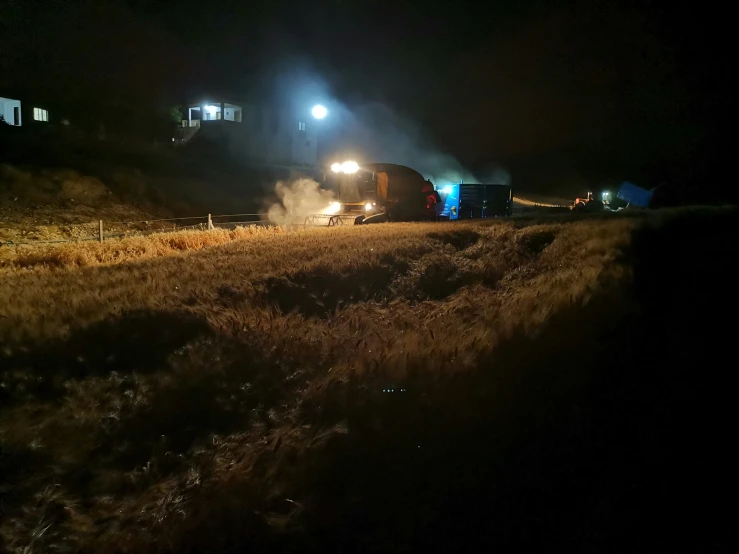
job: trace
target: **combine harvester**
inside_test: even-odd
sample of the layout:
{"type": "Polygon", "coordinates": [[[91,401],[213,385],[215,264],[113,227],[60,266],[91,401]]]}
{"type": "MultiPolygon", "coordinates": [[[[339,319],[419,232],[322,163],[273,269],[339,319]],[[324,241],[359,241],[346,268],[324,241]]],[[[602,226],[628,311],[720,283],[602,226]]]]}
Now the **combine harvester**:
{"type": "Polygon", "coordinates": [[[331,173],[325,176],[323,186],[335,192],[337,199],[322,213],[308,216],[305,220],[305,226],[329,226],[366,224],[395,221],[451,220],[476,217],[483,218],[488,217],[507,216],[511,214],[513,200],[512,187],[504,185],[470,184],[460,183],[436,187],[415,170],[401,165],[382,163],[359,165],[351,160],[341,164],[336,163],[331,166],[331,173]]]}

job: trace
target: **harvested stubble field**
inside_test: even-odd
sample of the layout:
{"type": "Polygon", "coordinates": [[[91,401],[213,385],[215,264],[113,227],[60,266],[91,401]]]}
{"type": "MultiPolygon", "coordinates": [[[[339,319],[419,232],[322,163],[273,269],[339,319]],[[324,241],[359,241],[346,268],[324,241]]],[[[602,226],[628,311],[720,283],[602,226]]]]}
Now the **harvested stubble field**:
{"type": "Polygon", "coordinates": [[[722,548],[724,519],[705,507],[723,473],[721,378],[719,359],[725,334],[697,283],[727,283],[728,251],[712,238],[734,239],[733,211],[713,210],[579,220],[521,220],[448,224],[394,224],[288,233],[248,230],[115,243],[41,249],[5,258],[0,275],[0,449],[0,552],[289,552],[482,551],[493,546],[516,551],[583,551],[668,550],[670,546],[722,548]]]}

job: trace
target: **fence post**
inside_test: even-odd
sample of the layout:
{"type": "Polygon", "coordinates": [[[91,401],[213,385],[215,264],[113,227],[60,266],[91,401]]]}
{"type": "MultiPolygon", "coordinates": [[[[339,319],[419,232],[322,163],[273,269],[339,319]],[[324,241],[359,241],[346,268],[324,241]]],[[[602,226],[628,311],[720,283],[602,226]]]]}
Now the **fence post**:
{"type": "Polygon", "coordinates": [[[103,221],[101,220],[99,220],[99,242],[102,243],[103,241],[103,221]]]}
{"type": "Polygon", "coordinates": [[[214,228],[212,221],[212,218],[210,212],[208,215],[208,230],[213,230],[214,228]]]}

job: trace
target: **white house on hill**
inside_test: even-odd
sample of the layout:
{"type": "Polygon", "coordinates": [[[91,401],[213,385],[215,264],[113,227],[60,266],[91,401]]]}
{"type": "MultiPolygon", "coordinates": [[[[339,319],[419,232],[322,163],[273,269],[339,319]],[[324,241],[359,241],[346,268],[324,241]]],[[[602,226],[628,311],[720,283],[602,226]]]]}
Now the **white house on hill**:
{"type": "Polygon", "coordinates": [[[49,113],[47,109],[43,107],[30,105],[24,106],[20,100],[4,97],[0,97],[0,118],[7,124],[13,126],[22,126],[25,121],[33,121],[47,123],[49,122],[49,113]]]}
{"type": "Polygon", "coordinates": [[[187,109],[187,119],[182,120],[182,127],[190,130],[183,133],[183,139],[187,141],[195,137],[221,143],[239,161],[249,164],[311,167],[317,164],[318,147],[316,130],[306,114],[297,114],[288,109],[274,106],[227,102],[222,99],[218,101],[211,100],[189,105],[187,109]]]}

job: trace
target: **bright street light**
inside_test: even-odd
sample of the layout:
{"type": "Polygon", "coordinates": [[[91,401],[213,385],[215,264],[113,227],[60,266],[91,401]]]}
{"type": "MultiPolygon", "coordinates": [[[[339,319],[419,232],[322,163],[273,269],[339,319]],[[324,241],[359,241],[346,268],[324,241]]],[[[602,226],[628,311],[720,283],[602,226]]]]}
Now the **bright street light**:
{"type": "Polygon", "coordinates": [[[325,118],[328,113],[328,111],[326,107],[322,105],[318,104],[313,107],[311,112],[314,118],[319,119],[321,119],[325,118]]]}

